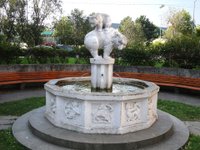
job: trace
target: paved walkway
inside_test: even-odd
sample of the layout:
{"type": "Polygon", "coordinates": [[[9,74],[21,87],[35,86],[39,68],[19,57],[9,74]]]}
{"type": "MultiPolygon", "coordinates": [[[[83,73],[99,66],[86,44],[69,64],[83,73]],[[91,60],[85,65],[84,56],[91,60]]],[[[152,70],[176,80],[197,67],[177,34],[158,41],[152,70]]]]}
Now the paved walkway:
{"type": "MultiPolygon", "coordinates": [[[[27,90],[6,91],[0,91],[0,103],[8,102],[13,101],[18,101],[16,100],[32,97],[36,97],[45,96],[45,90],[43,89],[29,89],[27,90]]],[[[159,98],[165,100],[177,101],[180,102],[196,106],[200,106],[200,97],[198,96],[193,96],[184,94],[180,94],[168,92],[159,92],[159,98]]],[[[10,128],[14,122],[17,118],[17,116],[0,116],[0,130],[10,128]]],[[[198,121],[185,121],[186,126],[188,127],[191,133],[196,135],[200,135],[200,122],[198,121]]]]}
{"type": "Polygon", "coordinates": [[[158,97],[163,100],[166,100],[175,101],[191,105],[196,106],[200,106],[200,95],[196,96],[198,95],[193,96],[195,95],[190,95],[182,93],[178,93],[166,92],[161,91],[160,93],[159,91],[159,95],[158,97]]]}
{"type": "Polygon", "coordinates": [[[45,90],[43,89],[29,89],[25,90],[21,90],[7,91],[0,92],[0,103],[8,102],[12,101],[16,101],[22,99],[33,97],[38,97],[45,96],[45,90]]]}

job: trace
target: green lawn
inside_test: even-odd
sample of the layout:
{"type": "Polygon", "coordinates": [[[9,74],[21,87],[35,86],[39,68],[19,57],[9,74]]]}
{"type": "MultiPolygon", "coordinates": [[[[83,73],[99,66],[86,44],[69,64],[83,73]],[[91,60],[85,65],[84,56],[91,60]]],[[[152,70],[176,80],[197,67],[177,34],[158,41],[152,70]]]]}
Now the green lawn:
{"type": "Polygon", "coordinates": [[[69,57],[67,60],[67,64],[87,64],[89,63],[85,60],[87,59],[82,58],[78,58],[78,59],[73,57],[69,57]]]}
{"type": "Polygon", "coordinates": [[[184,150],[200,150],[200,136],[190,135],[190,137],[187,145],[186,145],[184,150]]]}
{"type": "Polygon", "coordinates": [[[0,130],[0,150],[25,150],[25,148],[15,140],[15,138],[13,137],[11,129],[6,129],[8,130],[0,130]]]}
{"type": "Polygon", "coordinates": [[[18,101],[12,102],[8,102],[0,104],[0,115],[8,115],[19,116],[29,111],[42,106],[45,105],[45,98],[43,97],[35,97],[31,98],[25,99],[18,101]]]}
{"type": "MultiPolygon", "coordinates": [[[[181,119],[182,120],[200,120],[200,107],[194,106],[189,105],[177,102],[168,101],[164,100],[159,100],[158,103],[158,107],[159,109],[167,112],[181,119]]],[[[44,105],[45,103],[45,98],[43,97],[34,97],[36,98],[31,98],[18,101],[14,102],[9,102],[0,104],[0,115],[10,115],[19,116],[31,110],[44,105]]],[[[11,129],[6,129],[8,130],[1,130],[0,133],[0,150],[24,150],[24,147],[19,144],[13,137],[11,129]]],[[[200,150],[200,136],[191,135],[189,139],[189,141],[184,150],[200,150]]]]}
{"type": "Polygon", "coordinates": [[[193,120],[200,120],[200,107],[196,106],[193,106],[177,102],[171,101],[159,100],[158,103],[158,109],[162,110],[171,114],[182,120],[188,120],[186,121],[193,120]]]}

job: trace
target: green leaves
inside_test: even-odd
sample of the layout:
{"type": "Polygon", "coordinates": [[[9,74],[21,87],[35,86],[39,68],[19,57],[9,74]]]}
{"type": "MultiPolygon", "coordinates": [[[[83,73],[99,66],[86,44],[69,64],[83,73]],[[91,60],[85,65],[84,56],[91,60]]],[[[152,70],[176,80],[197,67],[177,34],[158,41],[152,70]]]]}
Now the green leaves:
{"type": "Polygon", "coordinates": [[[6,43],[7,42],[0,42],[0,64],[15,64],[19,63],[19,57],[22,53],[22,52],[19,47],[18,45],[6,43]]]}
{"type": "Polygon", "coordinates": [[[128,47],[132,47],[135,44],[140,44],[145,42],[146,40],[145,35],[144,37],[144,32],[143,32],[141,24],[135,23],[136,22],[132,21],[132,18],[128,16],[128,17],[125,18],[121,21],[119,29],[120,31],[121,32],[127,37],[128,41],[128,47]]]}
{"type": "Polygon", "coordinates": [[[1,23],[0,21],[0,31],[4,31],[3,32],[6,36],[6,40],[7,42],[16,41],[16,38],[19,38],[21,42],[26,42],[30,46],[32,46],[37,45],[41,43],[41,33],[44,28],[44,22],[49,16],[53,17],[54,15],[58,15],[59,12],[61,12],[61,0],[9,0],[5,1],[1,1],[0,3],[2,10],[6,13],[0,14],[1,23]]]}
{"type": "Polygon", "coordinates": [[[61,18],[60,20],[55,23],[55,35],[59,37],[60,43],[70,45],[74,45],[78,46],[79,45],[83,45],[85,35],[86,35],[91,29],[88,19],[85,15],[84,17],[83,11],[82,11],[78,9],[74,9],[73,11],[72,9],[70,16],[66,17],[66,16],[61,18]]]}
{"type": "Polygon", "coordinates": [[[165,37],[168,39],[172,39],[173,37],[177,37],[183,35],[192,35],[194,26],[192,21],[191,18],[190,14],[186,10],[182,10],[177,12],[175,11],[176,12],[171,12],[170,17],[169,15],[168,22],[172,25],[166,30],[165,37]]]}
{"type": "Polygon", "coordinates": [[[148,40],[146,41],[151,41],[159,36],[159,28],[157,27],[151,22],[150,21],[147,17],[146,19],[146,16],[139,16],[141,17],[137,18],[135,22],[141,25],[142,30],[146,39],[148,40]]]}

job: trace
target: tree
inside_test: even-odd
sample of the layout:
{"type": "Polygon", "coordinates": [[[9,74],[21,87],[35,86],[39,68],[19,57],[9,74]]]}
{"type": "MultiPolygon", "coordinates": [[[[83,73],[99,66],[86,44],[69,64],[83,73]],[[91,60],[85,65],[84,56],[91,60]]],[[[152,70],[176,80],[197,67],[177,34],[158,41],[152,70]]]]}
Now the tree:
{"type": "Polygon", "coordinates": [[[71,44],[73,43],[72,39],[73,31],[73,27],[71,22],[69,18],[67,17],[63,17],[57,22],[56,22],[54,26],[55,26],[55,36],[59,37],[60,42],[63,44],[71,44]]]}
{"type": "Polygon", "coordinates": [[[30,45],[29,39],[30,39],[29,33],[31,33],[28,30],[28,19],[26,15],[27,15],[26,10],[27,4],[27,0],[20,0],[18,3],[18,9],[16,17],[16,31],[18,34],[20,38],[20,42],[21,41],[28,43],[30,45]]]}
{"type": "Polygon", "coordinates": [[[13,41],[16,36],[19,36],[21,41],[29,43],[29,45],[36,45],[40,43],[41,37],[41,32],[43,31],[44,27],[44,21],[50,16],[59,12],[61,12],[61,0],[1,0],[0,2],[1,10],[4,14],[0,16],[1,17],[1,21],[0,25],[1,29],[6,36],[7,37],[7,41],[13,41]],[[32,12],[32,14],[28,14],[28,12],[32,12]],[[30,17],[28,19],[28,16],[32,16],[30,17]],[[31,9],[29,10],[26,9],[31,9]]]}
{"type": "Polygon", "coordinates": [[[77,10],[79,9],[75,9],[71,11],[71,15],[69,17],[70,21],[72,25],[72,35],[68,38],[71,38],[72,44],[77,46],[78,45],[83,45],[84,41],[84,38],[85,36],[91,29],[88,18],[85,15],[84,17],[83,11],[77,10]]]}
{"type": "Polygon", "coordinates": [[[146,40],[143,32],[142,29],[141,25],[137,23],[134,23],[134,21],[132,21],[132,18],[128,16],[129,17],[124,18],[121,22],[119,28],[120,31],[127,37],[128,41],[128,47],[130,47],[134,45],[134,44],[138,44],[142,43],[146,40]]]}
{"type": "Polygon", "coordinates": [[[152,22],[150,22],[148,18],[145,17],[147,16],[140,16],[140,17],[136,19],[135,23],[136,23],[140,24],[145,37],[148,41],[151,41],[159,36],[159,28],[155,26],[152,22]]]}
{"type": "Polygon", "coordinates": [[[18,0],[4,0],[0,3],[3,13],[4,11],[4,15],[2,16],[1,17],[1,27],[3,32],[6,36],[6,40],[9,41],[13,41],[14,38],[16,34],[16,26],[15,28],[16,16],[17,12],[18,0]]]}
{"type": "Polygon", "coordinates": [[[196,34],[199,38],[200,36],[200,26],[199,24],[196,28],[196,34]]]}
{"type": "Polygon", "coordinates": [[[79,46],[77,45],[83,45],[84,41],[84,38],[87,33],[92,29],[89,23],[88,17],[85,16],[82,11],[78,9],[73,9],[75,10],[72,10],[70,15],[67,17],[63,17],[58,21],[56,22],[54,26],[55,26],[55,35],[58,36],[62,44],[67,44],[79,46]]]}
{"type": "Polygon", "coordinates": [[[3,31],[3,22],[2,21],[4,16],[3,13],[3,9],[4,1],[2,0],[0,0],[0,35],[3,31]]]}
{"type": "Polygon", "coordinates": [[[184,11],[186,10],[182,10],[177,12],[172,12],[168,19],[168,21],[170,25],[170,27],[166,30],[165,35],[166,38],[171,39],[176,36],[187,35],[191,35],[193,31],[193,23],[191,19],[191,17],[189,13],[190,12],[184,11]]]}
{"type": "Polygon", "coordinates": [[[40,43],[41,39],[41,32],[43,31],[44,27],[44,22],[49,16],[58,13],[56,12],[61,12],[61,1],[59,0],[33,0],[33,9],[32,13],[31,30],[33,32],[31,32],[34,42],[35,45],[38,45],[40,43]]]}

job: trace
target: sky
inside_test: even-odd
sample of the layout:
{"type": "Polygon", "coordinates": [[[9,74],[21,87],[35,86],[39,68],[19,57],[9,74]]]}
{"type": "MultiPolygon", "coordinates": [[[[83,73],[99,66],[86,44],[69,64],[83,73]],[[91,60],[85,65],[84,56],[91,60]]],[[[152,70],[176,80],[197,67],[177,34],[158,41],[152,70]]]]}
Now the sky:
{"type": "Polygon", "coordinates": [[[168,25],[166,19],[167,21],[167,16],[169,16],[169,12],[171,11],[184,9],[189,12],[193,20],[193,14],[194,12],[194,16],[195,24],[200,24],[200,0],[63,0],[63,15],[70,15],[71,11],[76,8],[77,8],[84,11],[84,15],[88,15],[94,12],[99,13],[105,13],[111,16],[112,22],[115,23],[120,23],[121,20],[126,17],[129,16],[134,20],[142,15],[145,15],[152,22],[156,25],[159,26],[165,27],[168,25]],[[195,10],[194,7],[194,3],[195,5],[195,10]]]}

